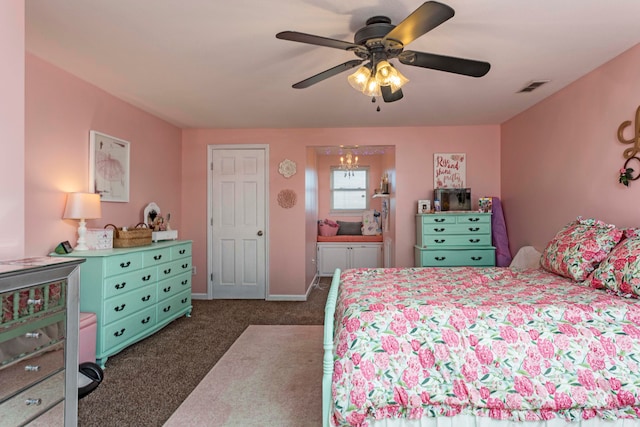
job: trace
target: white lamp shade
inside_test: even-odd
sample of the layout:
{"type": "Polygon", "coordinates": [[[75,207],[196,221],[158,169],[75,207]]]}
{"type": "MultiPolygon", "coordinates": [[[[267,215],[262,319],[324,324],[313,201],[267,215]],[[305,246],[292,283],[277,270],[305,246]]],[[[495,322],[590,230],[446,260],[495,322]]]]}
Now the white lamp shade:
{"type": "Polygon", "coordinates": [[[70,193],[67,195],[67,199],[63,219],[94,219],[101,218],[101,214],[100,193],[70,193]]]}

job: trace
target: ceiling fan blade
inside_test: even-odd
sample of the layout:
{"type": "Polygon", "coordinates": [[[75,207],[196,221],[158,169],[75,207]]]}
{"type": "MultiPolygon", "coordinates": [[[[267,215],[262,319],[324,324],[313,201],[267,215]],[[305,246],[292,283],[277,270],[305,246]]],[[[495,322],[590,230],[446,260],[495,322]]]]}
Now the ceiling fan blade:
{"type": "Polygon", "coordinates": [[[403,98],[403,94],[401,89],[399,89],[395,92],[392,92],[390,86],[381,86],[381,90],[384,102],[388,102],[386,103],[393,102],[399,100],[403,98]]]}
{"type": "Polygon", "coordinates": [[[346,50],[360,49],[363,47],[352,43],[339,40],[303,33],[292,31],[284,31],[276,34],[276,38],[286,40],[322,46],[346,50]]]}
{"type": "Polygon", "coordinates": [[[414,51],[404,51],[398,58],[402,64],[409,65],[459,74],[475,77],[481,77],[489,72],[491,65],[486,62],[434,54],[414,51]]]}
{"type": "Polygon", "coordinates": [[[390,39],[400,41],[405,46],[419,37],[435,28],[454,16],[455,12],[452,8],[444,4],[433,1],[429,1],[424,3],[387,34],[384,39],[390,39]]]}
{"type": "Polygon", "coordinates": [[[355,67],[361,64],[365,60],[351,60],[344,63],[331,68],[295,84],[291,87],[298,89],[306,88],[321,81],[355,67]]]}

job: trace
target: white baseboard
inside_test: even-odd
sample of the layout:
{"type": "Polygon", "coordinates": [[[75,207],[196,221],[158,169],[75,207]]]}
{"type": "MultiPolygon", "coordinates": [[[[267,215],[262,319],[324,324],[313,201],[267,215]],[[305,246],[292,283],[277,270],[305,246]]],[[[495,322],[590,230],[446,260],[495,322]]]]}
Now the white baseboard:
{"type": "Polygon", "coordinates": [[[191,296],[192,300],[207,300],[210,298],[208,298],[206,293],[192,293],[191,296]]]}

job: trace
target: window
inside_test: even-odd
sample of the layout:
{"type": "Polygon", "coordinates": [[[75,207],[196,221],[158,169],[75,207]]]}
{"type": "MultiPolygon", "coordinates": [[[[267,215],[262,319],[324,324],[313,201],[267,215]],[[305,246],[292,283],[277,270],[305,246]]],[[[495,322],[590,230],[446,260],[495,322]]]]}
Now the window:
{"type": "Polygon", "coordinates": [[[351,175],[345,175],[345,171],[337,167],[331,167],[331,181],[330,185],[331,193],[331,213],[344,213],[353,214],[368,209],[369,200],[368,193],[369,172],[368,167],[360,167],[356,170],[351,171],[351,175]]]}

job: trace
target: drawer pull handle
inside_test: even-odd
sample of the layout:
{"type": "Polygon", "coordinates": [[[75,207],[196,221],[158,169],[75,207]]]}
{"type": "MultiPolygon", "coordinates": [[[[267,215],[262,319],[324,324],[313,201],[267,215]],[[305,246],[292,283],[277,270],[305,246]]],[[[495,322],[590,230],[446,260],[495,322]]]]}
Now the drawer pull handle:
{"type": "Polygon", "coordinates": [[[479,221],[479,218],[477,217],[472,217],[474,218],[469,218],[467,219],[471,222],[475,222],[479,221]]]}
{"type": "Polygon", "coordinates": [[[150,280],[151,276],[152,275],[147,275],[146,277],[145,275],[142,279],[143,281],[147,281],[150,280]]]}
{"type": "Polygon", "coordinates": [[[471,227],[467,229],[470,231],[473,232],[479,231],[481,229],[478,227],[471,227]]]}
{"type": "Polygon", "coordinates": [[[116,284],[115,287],[116,289],[121,290],[119,289],[124,289],[126,285],[126,282],[124,282],[120,284],[116,284]]]}
{"type": "Polygon", "coordinates": [[[127,304],[121,304],[120,306],[114,307],[114,309],[116,312],[120,312],[120,311],[124,310],[124,309],[126,305],[127,304]]]}
{"type": "Polygon", "coordinates": [[[170,292],[171,288],[171,286],[169,286],[164,288],[163,287],[163,291],[166,293],[170,292]]]}
{"type": "Polygon", "coordinates": [[[435,239],[435,243],[443,243],[447,240],[445,239],[435,239]]]}
{"type": "Polygon", "coordinates": [[[184,264],[182,264],[182,268],[185,269],[190,265],[187,263],[184,264]]]}
{"type": "Polygon", "coordinates": [[[38,306],[43,304],[43,300],[41,299],[28,299],[27,302],[28,305],[38,305],[38,306]]]}
{"type": "Polygon", "coordinates": [[[40,366],[34,365],[29,365],[25,366],[25,371],[28,372],[37,372],[40,370],[40,366]]]}
{"type": "Polygon", "coordinates": [[[114,336],[117,337],[119,337],[123,335],[126,329],[124,328],[123,328],[119,331],[114,332],[114,336]]]}
{"type": "Polygon", "coordinates": [[[156,255],[152,258],[155,258],[153,259],[157,261],[159,260],[163,257],[162,256],[161,254],[157,255],[156,255]]]}
{"type": "Polygon", "coordinates": [[[142,297],[142,301],[145,302],[149,301],[151,296],[149,295],[142,297]]]}
{"type": "Polygon", "coordinates": [[[437,232],[444,232],[445,230],[445,228],[435,228],[434,231],[437,232]]]}
{"type": "Polygon", "coordinates": [[[128,268],[131,264],[131,262],[129,261],[125,263],[120,263],[120,267],[123,268],[128,268]]]}
{"type": "Polygon", "coordinates": [[[183,249],[179,251],[179,254],[185,254],[186,250],[184,249],[183,249]]]}
{"type": "Polygon", "coordinates": [[[182,299],[181,302],[183,304],[187,302],[188,301],[188,297],[187,299],[186,297],[182,299]]]}
{"type": "Polygon", "coordinates": [[[34,338],[36,339],[41,337],[42,335],[42,333],[38,332],[29,332],[25,334],[26,339],[27,338],[34,338]]]}
{"type": "Polygon", "coordinates": [[[164,308],[163,311],[164,313],[165,311],[165,313],[170,311],[171,310],[171,306],[168,306],[164,308]]]}
{"type": "Polygon", "coordinates": [[[186,279],[182,281],[181,284],[181,285],[185,285],[188,284],[188,279],[186,279]]]}
{"type": "Polygon", "coordinates": [[[443,261],[447,258],[445,257],[435,257],[435,260],[439,261],[443,261]]]}
{"type": "Polygon", "coordinates": [[[144,319],[142,319],[141,323],[143,324],[147,324],[150,320],[150,316],[148,316],[144,319]]]}
{"type": "Polygon", "coordinates": [[[478,261],[482,259],[482,257],[480,256],[473,256],[470,258],[474,261],[478,261]]]}
{"type": "Polygon", "coordinates": [[[171,268],[167,269],[165,269],[164,272],[164,274],[170,274],[171,272],[171,268]]]}
{"type": "Polygon", "coordinates": [[[28,398],[30,399],[26,399],[25,404],[28,406],[37,406],[41,405],[42,401],[42,399],[38,398],[28,398]]]}
{"type": "Polygon", "coordinates": [[[437,222],[444,222],[445,220],[445,218],[435,218],[434,221],[437,222]]]}
{"type": "Polygon", "coordinates": [[[469,242],[472,243],[476,243],[480,242],[480,239],[469,239],[469,242]]]}

